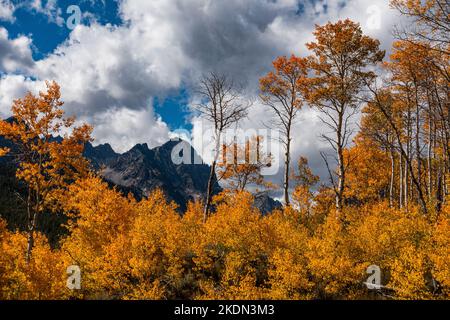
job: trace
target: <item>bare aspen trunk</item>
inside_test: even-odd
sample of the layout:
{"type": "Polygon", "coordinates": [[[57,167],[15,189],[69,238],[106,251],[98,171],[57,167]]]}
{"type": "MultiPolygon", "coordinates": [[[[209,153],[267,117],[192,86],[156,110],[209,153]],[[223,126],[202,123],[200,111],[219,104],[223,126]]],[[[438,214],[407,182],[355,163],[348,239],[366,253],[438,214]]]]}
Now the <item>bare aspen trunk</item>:
{"type": "Polygon", "coordinates": [[[222,134],[223,133],[219,130],[215,135],[215,140],[216,138],[215,144],[216,144],[214,152],[214,157],[213,161],[211,165],[209,177],[207,187],[206,197],[204,209],[204,215],[203,220],[205,223],[207,219],[210,212],[212,199],[213,189],[214,191],[214,185],[216,181],[214,181],[216,170],[217,162],[219,158],[220,154],[220,149],[222,134]]]}
{"type": "MultiPolygon", "coordinates": [[[[405,161],[406,164],[411,163],[411,112],[408,108],[407,117],[407,131],[406,152],[406,157],[405,161]]],[[[405,190],[404,195],[405,199],[404,205],[405,207],[407,211],[408,209],[409,185],[408,186],[409,180],[409,173],[408,166],[405,166],[405,172],[404,176],[405,182],[405,190]]],[[[413,172],[410,173],[413,174],[413,172]]]]}
{"type": "MultiPolygon", "coordinates": [[[[420,142],[420,110],[418,101],[416,100],[416,123],[415,145],[416,149],[417,165],[417,171],[418,177],[417,177],[419,188],[422,188],[422,164],[420,142]]],[[[417,96],[417,89],[416,92],[416,99],[418,99],[417,96]]]]}
{"type": "MultiPolygon", "coordinates": [[[[34,245],[34,233],[36,229],[37,224],[37,220],[40,208],[40,201],[41,199],[40,194],[41,190],[39,182],[37,185],[35,201],[36,201],[34,209],[31,209],[31,203],[30,205],[31,195],[31,188],[29,188],[29,199],[28,197],[29,205],[29,216],[30,218],[28,222],[27,248],[26,257],[26,262],[29,263],[34,245]]],[[[41,168],[42,159],[40,160],[39,167],[41,168]]]]}
{"type": "Polygon", "coordinates": [[[202,117],[214,125],[214,135],[213,137],[215,145],[214,154],[214,159],[211,166],[210,171],[205,198],[203,217],[205,223],[210,212],[213,192],[215,184],[220,180],[216,176],[216,166],[221,150],[221,136],[225,130],[236,124],[248,115],[247,109],[251,105],[238,103],[237,100],[240,94],[239,90],[237,90],[232,80],[222,74],[217,74],[212,72],[208,75],[204,75],[200,81],[200,85],[198,92],[202,97],[202,102],[195,107],[202,115],[202,117]]]}
{"type": "Polygon", "coordinates": [[[428,179],[427,187],[428,199],[430,203],[432,200],[432,189],[433,191],[432,184],[433,184],[432,179],[432,170],[431,166],[432,166],[431,162],[432,158],[432,148],[433,142],[432,131],[433,133],[432,126],[433,126],[431,118],[431,114],[430,113],[429,118],[428,127],[429,125],[428,132],[428,141],[427,168],[427,181],[428,179]]]}
{"type": "MultiPolygon", "coordinates": [[[[408,183],[409,179],[408,174],[408,169],[406,165],[405,164],[404,181],[404,206],[408,211],[408,194],[409,190],[408,183]]],[[[405,161],[408,161],[406,158],[405,161]]]]}
{"type": "Polygon", "coordinates": [[[344,162],[343,151],[340,147],[338,151],[339,155],[339,172],[338,187],[337,208],[340,211],[343,207],[343,203],[345,184],[345,167],[344,162]]]}
{"type": "Polygon", "coordinates": [[[443,200],[443,185],[442,180],[443,180],[442,176],[443,176],[441,167],[439,168],[437,176],[436,184],[436,188],[435,195],[437,201],[436,206],[437,211],[440,211],[442,206],[443,200]]]}
{"type": "Polygon", "coordinates": [[[32,188],[28,187],[27,204],[27,234],[28,232],[27,239],[27,243],[26,260],[27,264],[30,261],[32,249],[34,244],[33,223],[33,217],[34,215],[31,211],[31,189],[32,188]]]}
{"type": "MultiPolygon", "coordinates": [[[[394,122],[392,118],[386,110],[380,100],[379,97],[375,91],[371,91],[375,94],[380,110],[388,121],[396,136],[397,141],[399,148],[399,150],[405,159],[405,176],[408,174],[408,172],[411,176],[411,180],[417,190],[420,205],[423,213],[427,215],[428,211],[425,198],[419,184],[417,177],[415,176],[415,172],[410,156],[410,141],[406,142],[408,150],[405,153],[402,143],[402,136],[401,131],[398,127],[394,122]]],[[[408,192],[407,187],[408,180],[406,176],[405,179],[405,191],[404,193],[406,202],[405,206],[407,205],[408,197],[408,192]]],[[[407,137],[408,139],[411,137],[410,122],[409,120],[407,125],[408,131],[407,137]]],[[[408,120],[410,117],[408,114],[408,120]]]]}
{"type": "Polygon", "coordinates": [[[343,201],[345,185],[345,168],[343,150],[342,131],[343,119],[344,115],[342,110],[338,115],[337,138],[337,145],[338,167],[338,191],[336,199],[336,207],[338,211],[342,210],[343,206],[343,201]]]}
{"type": "Polygon", "coordinates": [[[393,197],[394,183],[395,165],[395,161],[393,149],[391,146],[390,150],[391,168],[390,178],[389,197],[389,206],[392,207],[393,205],[393,197]]]}
{"type": "Polygon", "coordinates": [[[206,196],[204,211],[203,222],[206,222],[208,216],[210,211],[211,204],[212,198],[213,188],[215,181],[214,182],[216,164],[216,160],[214,160],[212,164],[210,169],[210,173],[208,181],[206,196]]]}
{"type": "Polygon", "coordinates": [[[447,197],[449,194],[448,182],[449,182],[448,174],[449,173],[444,170],[443,181],[443,192],[444,196],[443,198],[443,202],[446,202],[447,197]]]}
{"type": "MultiPolygon", "coordinates": [[[[30,261],[32,252],[34,245],[34,233],[37,225],[37,221],[38,215],[40,211],[41,191],[41,186],[39,182],[36,184],[35,197],[35,206],[31,215],[31,188],[29,188],[28,208],[29,212],[29,219],[32,218],[28,222],[28,233],[27,248],[26,259],[27,263],[30,261]]],[[[39,155],[38,172],[42,172],[42,161],[43,163],[42,155],[39,155]]]]}
{"type": "MultiPolygon", "coordinates": [[[[291,140],[290,133],[289,133],[287,137],[286,150],[285,157],[285,161],[284,182],[284,195],[285,205],[288,206],[290,205],[289,190],[289,183],[290,163],[290,148],[291,140]]],[[[290,127],[289,130],[290,131],[290,127]]]]}
{"type": "Polygon", "coordinates": [[[401,154],[399,156],[399,205],[400,209],[403,208],[403,192],[404,188],[403,181],[403,158],[401,154]]]}
{"type": "MultiPolygon", "coordinates": [[[[407,211],[408,209],[408,194],[409,190],[408,185],[408,168],[406,165],[406,161],[408,161],[408,159],[405,159],[405,171],[403,175],[403,183],[404,187],[403,192],[404,200],[403,204],[406,209],[407,211]]],[[[407,157],[409,157],[408,154],[407,157]]]]}
{"type": "Polygon", "coordinates": [[[31,258],[32,252],[34,245],[34,233],[36,228],[37,222],[37,212],[33,213],[32,221],[29,224],[27,232],[28,232],[27,239],[27,245],[26,258],[26,262],[29,263],[31,258]]]}

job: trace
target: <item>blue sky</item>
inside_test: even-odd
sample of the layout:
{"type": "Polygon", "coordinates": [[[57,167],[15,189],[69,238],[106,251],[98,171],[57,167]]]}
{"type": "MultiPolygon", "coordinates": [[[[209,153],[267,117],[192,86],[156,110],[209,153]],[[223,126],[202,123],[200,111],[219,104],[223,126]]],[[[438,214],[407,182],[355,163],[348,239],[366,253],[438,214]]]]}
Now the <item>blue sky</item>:
{"type": "MultiPolygon", "coordinates": [[[[94,17],[96,23],[103,25],[112,25],[119,26],[124,24],[119,13],[119,2],[115,0],[93,1],[86,0],[82,1],[64,0],[60,0],[56,2],[56,7],[61,10],[60,16],[64,21],[58,22],[32,7],[33,1],[16,1],[11,2],[18,6],[14,13],[15,21],[2,21],[0,25],[7,29],[10,38],[15,38],[21,35],[28,35],[33,40],[32,51],[32,56],[34,60],[39,60],[43,59],[50,54],[62,43],[69,37],[71,30],[63,25],[72,12],[67,13],[67,8],[75,3],[83,13],[89,12],[94,17]]],[[[168,96],[154,97],[154,107],[156,112],[168,125],[171,130],[180,129],[192,130],[192,126],[189,120],[189,112],[187,107],[188,97],[188,93],[183,87],[179,90],[175,90],[168,96]]],[[[81,23],[88,26],[91,25],[91,19],[83,17],[81,23]]],[[[41,5],[44,9],[48,4],[49,0],[42,0],[41,5]]]]}
{"type": "MultiPolygon", "coordinates": [[[[20,35],[32,35],[34,47],[33,56],[36,59],[41,59],[51,52],[61,43],[66,40],[69,35],[71,30],[53,21],[47,16],[35,10],[31,5],[34,1],[21,1],[17,0],[11,2],[19,7],[14,11],[15,21],[2,21],[1,25],[3,25],[8,31],[12,39],[20,35]]],[[[113,0],[99,1],[91,1],[87,0],[83,1],[63,0],[56,1],[57,6],[61,11],[61,18],[66,19],[71,15],[64,10],[74,3],[79,6],[82,12],[91,12],[101,24],[108,24],[121,25],[122,21],[118,13],[118,2],[113,0]]],[[[48,0],[42,0],[42,7],[46,7],[48,0]]],[[[89,20],[84,18],[83,23],[89,25],[89,20]]]]}

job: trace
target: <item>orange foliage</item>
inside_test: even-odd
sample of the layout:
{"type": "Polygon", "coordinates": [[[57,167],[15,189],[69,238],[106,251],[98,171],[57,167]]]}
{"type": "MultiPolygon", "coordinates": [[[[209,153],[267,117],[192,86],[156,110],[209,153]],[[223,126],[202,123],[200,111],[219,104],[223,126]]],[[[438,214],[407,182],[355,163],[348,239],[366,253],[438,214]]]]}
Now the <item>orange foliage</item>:
{"type": "Polygon", "coordinates": [[[390,171],[390,161],[388,155],[384,152],[372,141],[361,137],[357,137],[355,145],[351,148],[346,150],[344,154],[350,164],[347,174],[347,181],[346,198],[365,203],[380,200],[388,195],[390,171]]]}
{"type": "MultiPolygon", "coordinates": [[[[34,217],[28,223],[27,233],[9,230],[6,222],[0,219],[0,299],[321,299],[393,298],[398,299],[449,299],[450,292],[450,199],[444,195],[441,204],[427,215],[419,209],[417,201],[409,201],[407,208],[397,208],[387,201],[386,193],[395,171],[391,166],[389,155],[410,138],[400,134],[398,146],[393,145],[393,131],[374,102],[365,106],[361,132],[348,150],[342,140],[338,162],[346,204],[335,209],[336,188],[321,185],[316,191],[313,187],[320,181],[308,166],[307,158],[299,158],[297,174],[289,176],[289,165],[285,173],[286,200],[290,178],[298,184],[292,194],[293,203],[263,216],[254,205],[254,197],[244,189],[249,184],[265,184],[260,170],[270,160],[270,155],[259,154],[258,143],[229,149],[233,158],[243,156],[245,163],[223,163],[220,167],[225,178],[234,181],[234,192],[224,192],[214,197],[209,218],[204,220],[203,203],[190,202],[186,211],[180,215],[175,204],[168,201],[161,190],[153,190],[142,201],[124,195],[88,170],[87,160],[81,157],[84,143],[90,140],[90,126],[73,127],[74,119],[63,117],[58,84],[49,82],[47,93],[16,100],[13,106],[14,122],[0,121],[0,135],[24,146],[17,177],[27,184],[34,217]],[[35,230],[37,218],[45,209],[60,210],[68,217],[67,234],[55,247],[51,247],[46,237],[35,230]],[[369,265],[378,265],[382,273],[382,288],[371,294],[365,285],[368,275],[366,271],[369,265]],[[71,290],[66,286],[67,266],[78,265],[81,270],[81,290],[71,290]],[[251,148],[256,148],[258,164],[252,165],[249,160],[251,148]],[[62,140],[52,139],[52,134],[72,129],[62,140]],[[34,253],[24,260],[24,254],[30,249],[30,235],[34,253]]],[[[303,94],[320,109],[331,107],[345,120],[346,111],[338,108],[344,105],[356,107],[361,87],[376,77],[372,70],[362,70],[382,59],[378,41],[364,36],[358,24],[347,20],[316,27],[316,42],[308,45],[315,55],[308,60],[296,57],[275,59],[273,71],[260,80],[263,101],[278,113],[286,131],[286,164],[290,163],[289,151],[291,120],[301,106],[303,94]],[[342,77],[330,60],[330,53],[350,60],[342,77]],[[307,67],[315,70],[315,77],[307,79],[307,67]]],[[[441,59],[426,46],[421,46],[411,57],[406,53],[416,48],[402,42],[395,45],[392,63],[385,64],[392,73],[393,87],[380,93],[380,103],[391,103],[384,111],[392,116],[392,124],[403,125],[402,112],[411,106],[401,98],[410,94],[407,83],[427,79],[428,74],[414,69],[414,64],[426,68],[427,56],[441,59]]],[[[398,1],[393,4],[403,5],[422,14],[418,1],[398,1]]],[[[445,191],[445,172],[435,184],[445,191]]],[[[408,190],[410,198],[417,197],[417,190],[408,190]]],[[[13,151],[1,148],[0,156],[13,151]]],[[[419,171],[419,164],[415,163],[410,169],[419,171]]],[[[443,144],[439,160],[445,157],[443,144]]]]}
{"type": "MultiPolygon", "coordinates": [[[[37,97],[29,92],[24,98],[15,100],[11,109],[13,116],[13,120],[9,122],[0,120],[0,135],[17,145],[18,150],[14,155],[20,160],[16,173],[16,177],[27,185],[26,203],[28,212],[27,230],[28,234],[28,241],[26,255],[27,260],[31,259],[31,254],[34,244],[34,234],[40,214],[46,209],[55,211],[60,208],[60,204],[64,198],[64,194],[69,184],[76,179],[86,174],[88,170],[88,162],[82,155],[85,143],[89,141],[92,128],[86,124],[79,127],[74,127],[75,118],[64,118],[63,103],[60,99],[60,86],[55,82],[47,82],[47,92],[40,92],[37,97]],[[64,133],[63,139],[59,142],[59,138],[64,133]]],[[[5,155],[8,150],[1,149],[0,156],[5,155]]]]}
{"type": "Polygon", "coordinates": [[[65,286],[66,282],[66,268],[61,257],[61,251],[51,249],[45,236],[38,234],[35,240],[34,254],[28,263],[25,261],[24,256],[27,245],[27,235],[17,232],[11,232],[6,229],[6,223],[0,219],[0,300],[11,299],[15,300],[58,299],[66,299],[68,291],[65,286]]]}

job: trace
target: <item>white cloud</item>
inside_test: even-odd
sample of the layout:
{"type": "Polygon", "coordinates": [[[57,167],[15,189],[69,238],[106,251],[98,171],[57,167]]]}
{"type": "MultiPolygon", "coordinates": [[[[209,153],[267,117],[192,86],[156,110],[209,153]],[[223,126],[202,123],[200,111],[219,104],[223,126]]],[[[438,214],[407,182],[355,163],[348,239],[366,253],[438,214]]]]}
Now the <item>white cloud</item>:
{"type": "Polygon", "coordinates": [[[36,94],[46,86],[43,82],[38,82],[24,76],[20,75],[4,75],[0,77],[0,118],[6,118],[12,115],[10,110],[13,100],[23,96],[29,91],[36,94]]]}
{"type": "MultiPolygon", "coordinates": [[[[155,117],[150,103],[155,96],[164,95],[167,91],[178,89],[181,85],[182,73],[187,61],[175,47],[170,49],[171,45],[165,43],[167,39],[158,35],[144,34],[134,27],[115,27],[95,24],[89,27],[80,25],[75,28],[67,42],[59,46],[52,55],[36,63],[35,74],[41,79],[54,79],[60,84],[67,112],[89,119],[95,125],[109,113],[114,113],[114,117],[121,115],[129,118],[133,116],[145,116],[146,127],[161,129],[163,122],[155,117]],[[126,113],[113,110],[126,108],[126,113]]],[[[101,128],[93,132],[99,143],[110,140],[115,149],[123,150],[133,144],[145,141],[152,145],[167,138],[167,129],[158,131],[148,129],[146,137],[143,130],[137,132],[133,127],[125,126],[122,130],[117,130],[117,118],[114,122],[100,121],[101,128]],[[117,137],[122,133],[122,138],[117,137]]]]}
{"type": "MultiPolygon", "coordinates": [[[[220,69],[232,73],[235,78],[245,78],[249,85],[246,91],[250,99],[257,96],[258,77],[262,76],[271,66],[271,56],[296,54],[305,56],[309,54],[305,45],[308,42],[313,41],[314,24],[324,24],[330,21],[349,18],[360,23],[362,28],[365,33],[380,40],[382,48],[389,50],[392,42],[391,30],[394,24],[399,21],[398,15],[389,9],[388,1],[374,1],[363,0],[345,1],[328,1],[324,0],[312,5],[305,4],[304,12],[301,18],[292,14],[297,4],[291,2],[274,16],[270,16],[261,27],[253,29],[253,35],[246,38],[252,49],[244,52],[234,51],[232,46],[228,53],[216,56],[210,61],[219,65],[220,69]],[[264,50],[264,46],[270,49],[264,50]]],[[[317,112],[305,106],[300,114],[298,122],[293,129],[294,137],[292,144],[292,166],[295,167],[296,161],[300,155],[308,157],[311,168],[326,181],[328,173],[320,156],[320,151],[331,152],[329,145],[319,139],[320,134],[324,132],[324,127],[319,118],[317,112]]],[[[251,119],[248,119],[241,124],[243,128],[263,128],[268,119],[271,115],[265,107],[256,102],[251,114],[251,119]]],[[[204,123],[195,118],[193,132],[195,144],[199,145],[198,138],[201,133],[201,126],[205,127],[204,123]]],[[[278,175],[268,178],[279,183],[282,179],[283,168],[281,167],[278,175]]],[[[251,28],[244,24],[241,30],[235,30],[238,34],[243,35],[251,28]]],[[[218,48],[227,47],[227,42],[219,41],[218,48]]],[[[204,154],[206,160],[211,159],[210,154],[204,154]]],[[[263,10],[265,2],[263,0],[259,10],[263,10]]],[[[218,30],[222,30],[222,25],[215,24],[218,30]]],[[[211,55],[211,51],[207,49],[205,55],[211,55]]],[[[225,12],[224,16],[231,16],[225,12]]],[[[244,11],[242,15],[249,14],[244,11]]],[[[192,41],[191,37],[186,41],[192,41]]],[[[202,71],[206,68],[198,68],[202,71]]],[[[208,60],[204,58],[203,63],[208,60]]],[[[196,42],[194,37],[194,47],[196,42]]]]}
{"type": "MultiPolygon", "coordinates": [[[[100,25],[94,22],[91,26],[78,25],[70,34],[70,38],[47,57],[33,64],[29,59],[31,55],[29,39],[25,37],[9,40],[0,31],[0,51],[3,42],[8,49],[14,47],[23,59],[0,60],[0,66],[10,72],[14,69],[33,67],[30,74],[41,80],[56,80],[61,86],[66,110],[96,125],[94,133],[98,143],[110,142],[115,149],[122,151],[139,142],[146,142],[152,145],[161,143],[168,137],[169,129],[154,113],[151,104],[153,97],[166,95],[183,87],[192,88],[201,74],[210,70],[215,70],[229,73],[235,80],[246,85],[246,94],[252,98],[257,96],[258,78],[265,74],[271,66],[271,62],[277,55],[307,54],[305,43],[312,40],[314,25],[347,18],[360,22],[365,32],[380,39],[384,48],[389,48],[392,40],[390,31],[393,23],[397,21],[396,15],[388,9],[388,1],[378,1],[374,4],[380,9],[381,29],[373,21],[373,1],[363,0],[302,2],[303,10],[297,0],[230,0],[226,1],[208,0],[122,0],[120,4],[120,13],[126,24],[118,27],[100,25]]],[[[294,132],[293,160],[301,154],[308,156],[314,169],[323,173],[323,165],[318,152],[325,146],[317,141],[322,128],[314,112],[306,107],[294,132]]],[[[34,85],[31,79],[19,76],[6,76],[1,79],[0,85],[8,91],[0,91],[0,111],[4,114],[9,100],[34,85]]],[[[255,105],[250,120],[243,123],[244,127],[261,127],[268,114],[264,107],[255,105]]],[[[55,1],[48,1],[45,6],[38,0],[33,2],[36,11],[52,17],[61,16],[55,1]]],[[[194,138],[201,133],[197,122],[193,121],[194,128],[193,132],[194,138]]]]}
{"type": "Polygon", "coordinates": [[[96,143],[110,143],[117,152],[125,152],[134,146],[137,141],[148,144],[150,148],[156,146],[161,145],[169,139],[169,130],[166,124],[159,118],[155,118],[151,108],[140,110],[133,110],[126,108],[116,108],[96,115],[89,121],[94,127],[94,134],[96,137],[96,143]]]}
{"type": "Polygon", "coordinates": [[[26,73],[30,71],[34,65],[31,48],[31,39],[25,36],[20,36],[14,39],[8,39],[8,31],[4,28],[0,26],[0,72],[22,72],[26,73]]]}
{"type": "Polygon", "coordinates": [[[12,22],[15,20],[14,15],[15,7],[13,3],[9,0],[0,0],[0,20],[2,20],[12,22]]]}

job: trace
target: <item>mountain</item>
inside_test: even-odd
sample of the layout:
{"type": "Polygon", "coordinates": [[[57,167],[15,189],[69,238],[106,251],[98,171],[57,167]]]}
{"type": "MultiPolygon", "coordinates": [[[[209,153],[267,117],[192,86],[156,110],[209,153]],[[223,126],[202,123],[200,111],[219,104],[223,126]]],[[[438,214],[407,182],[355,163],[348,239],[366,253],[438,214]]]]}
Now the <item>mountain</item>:
{"type": "MultiPolygon", "coordinates": [[[[136,198],[146,197],[152,190],[159,188],[164,191],[167,197],[179,205],[180,211],[184,212],[189,201],[200,199],[204,196],[210,171],[210,166],[206,164],[193,164],[195,158],[200,158],[193,147],[188,142],[177,140],[171,140],[159,147],[149,149],[147,144],[138,144],[128,151],[122,154],[115,153],[109,144],[105,144],[94,147],[89,143],[85,149],[85,155],[100,172],[104,179],[125,193],[132,192],[136,198]],[[192,164],[175,164],[172,160],[172,152],[179,143],[183,144],[183,150],[190,152],[192,164]]],[[[282,206],[280,202],[271,198],[267,192],[257,192],[255,196],[255,205],[264,215],[282,206]]],[[[218,193],[223,189],[217,184],[213,194],[218,193]]],[[[183,153],[176,156],[183,156],[183,153]]]]}
{"type": "Polygon", "coordinates": [[[262,214],[267,214],[273,211],[274,210],[283,208],[282,207],[282,203],[277,200],[275,200],[271,197],[270,196],[268,192],[264,191],[254,194],[254,206],[259,209],[262,214]]]}
{"type": "Polygon", "coordinates": [[[115,160],[120,154],[116,153],[109,144],[102,144],[94,147],[91,143],[86,143],[84,151],[84,156],[89,159],[93,167],[97,170],[115,160]]]}
{"type": "MultiPolygon", "coordinates": [[[[179,207],[180,212],[184,212],[189,201],[201,199],[205,193],[210,172],[210,166],[202,163],[193,165],[195,159],[201,159],[192,146],[188,142],[177,140],[171,140],[161,146],[151,149],[145,144],[138,144],[128,151],[122,154],[116,153],[108,143],[94,146],[90,143],[85,144],[84,156],[91,162],[92,166],[111,186],[115,186],[125,194],[131,193],[138,199],[145,197],[153,190],[160,188],[166,195],[168,199],[174,201],[179,207]],[[192,164],[177,164],[172,161],[172,151],[181,143],[183,144],[181,150],[176,156],[183,157],[183,152],[189,152],[192,164]]],[[[281,203],[271,198],[268,194],[263,192],[255,195],[255,205],[264,214],[280,207],[281,203]]],[[[16,163],[11,156],[0,158],[0,178],[14,180],[14,170],[16,163]]],[[[0,137],[0,147],[7,146],[12,149],[16,148],[10,142],[0,137]]],[[[222,189],[217,183],[213,191],[217,195],[222,189]]],[[[54,139],[61,139],[59,136],[54,139]]],[[[10,194],[4,196],[8,198],[10,194]]]]}
{"type": "MultiPolygon", "coordinates": [[[[194,149],[184,141],[168,141],[162,146],[151,149],[148,148],[147,144],[139,144],[135,146],[129,151],[122,154],[113,154],[108,146],[87,147],[86,158],[93,159],[94,165],[101,166],[100,172],[103,178],[125,192],[130,191],[138,198],[146,197],[153,189],[159,188],[163,190],[168,198],[176,202],[179,206],[181,211],[184,211],[188,202],[203,197],[207,184],[210,171],[210,166],[206,164],[175,164],[172,160],[172,150],[179,143],[187,144],[192,156],[197,156],[194,149]]],[[[220,192],[221,188],[217,185],[214,191],[216,193],[220,192]]]]}

